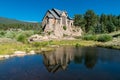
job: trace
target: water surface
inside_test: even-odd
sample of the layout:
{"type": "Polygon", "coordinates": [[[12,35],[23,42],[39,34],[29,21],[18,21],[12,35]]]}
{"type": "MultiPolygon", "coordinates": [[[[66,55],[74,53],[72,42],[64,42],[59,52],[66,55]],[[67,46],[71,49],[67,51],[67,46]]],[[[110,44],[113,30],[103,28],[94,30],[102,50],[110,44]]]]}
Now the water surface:
{"type": "Polygon", "coordinates": [[[40,55],[36,55],[21,57],[16,57],[5,60],[0,61],[0,80],[120,80],[120,51],[118,50],[109,49],[96,47],[74,48],[76,47],[61,47],[59,48],[58,48],[53,51],[49,52],[45,52],[40,55]]]}

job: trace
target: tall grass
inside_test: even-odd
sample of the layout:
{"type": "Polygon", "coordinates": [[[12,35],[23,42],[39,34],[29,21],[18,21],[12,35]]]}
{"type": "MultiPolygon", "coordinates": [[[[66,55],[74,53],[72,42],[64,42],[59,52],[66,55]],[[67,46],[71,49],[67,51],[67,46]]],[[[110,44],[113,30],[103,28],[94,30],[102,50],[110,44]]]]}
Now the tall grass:
{"type": "Polygon", "coordinates": [[[84,40],[91,40],[95,41],[104,42],[111,41],[112,40],[112,36],[106,34],[102,34],[100,35],[86,35],[81,38],[84,40]]]}
{"type": "Polygon", "coordinates": [[[82,39],[87,40],[91,40],[96,41],[97,40],[97,36],[95,35],[86,35],[82,37],[82,39]]]}
{"type": "Polygon", "coordinates": [[[112,36],[104,34],[105,35],[102,35],[98,36],[97,41],[104,42],[111,41],[112,40],[112,36]]]}
{"type": "Polygon", "coordinates": [[[1,43],[0,46],[0,54],[12,54],[16,51],[20,51],[18,50],[23,51],[27,51],[30,50],[28,51],[32,50],[32,47],[29,46],[31,45],[19,43],[17,42],[13,42],[15,43],[1,43]]]}
{"type": "Polygon", "coordinates": [[[43,42],[33,42],[32,45],[34,47],[44,47],[49,45],[49,42],[47,41],[43,42]]]}

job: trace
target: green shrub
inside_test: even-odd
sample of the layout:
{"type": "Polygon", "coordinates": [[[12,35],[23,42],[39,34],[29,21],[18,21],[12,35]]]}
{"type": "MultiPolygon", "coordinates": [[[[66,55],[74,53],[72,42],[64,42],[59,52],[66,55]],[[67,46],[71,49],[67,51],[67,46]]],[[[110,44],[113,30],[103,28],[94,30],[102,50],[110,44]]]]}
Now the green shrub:
{"type": "Polygon", "coordinates": [[[29,31],[31,30],[27,31],[24,31],[16,32],[16,40],[20,42],[26,43],[27,42],[27,38],[34,34],[34,31],[29,31]]]}
{"type": "Polygon", "coordinates": [[[27,43],[27,38],[34,34],[34,31],[30,30],[28,31],[0,31],[0,37],[4,38],[2,37],[7,38],[16,39],[17,41],[25,43],[26,41],[27,43]]]}
{"type": "Polygon", "coordinates": [[[0,31],[0,35],[4,36],[6,32],[4,31],[0,31]]]}
{"type": "Polygon", "coordinates": [[[17,41],[25,43],[27,42],[27,36],[24,34],[19,34],[17,37],[17,41]]]}
{"type": "Polygon", "coordinates": [[[104,42],[106,42],[112,40],[112,36],[104,34],[105,35],[102,35],[98,36],[98,37],[97,41],[104,42]]]}
{"type": "Polygon", "coordinates": [[[63,26],[63,29],[66,30],[68,28],[65,26],[63,26]]]}
{"type": "Polygon", "coordinates": [[[17,33],[12,31],[7,31],[4,37],[11,38],[12,39],[16,37],[17,33]]]}
{"type": "Polygon", "coordinates": [[[77,44],[76,42],[75,47],[80,47],[81,46],[78,42],[77,44]]]}
{"type": "Polygon", "coordinates": [[[52,32],[48,32],[48,35],[52,34],[50,33],[52,32]]]}
{"type": "Polygon", "coordinates": [[[53,44],[53,40],[50,40],[49,43],[49,45],[52,45],[53,44]]]}
{"type": "Polygon", "coordinates": [[[34,31],[28,30],[30,31],[23,31],[20,33],[26,35],[26,37],[29,37],[34,34],[34,31]]]}
{"type": "Polygon", "coordinates": [[[4,37],[6,33],[5,31],[0,31],[0,37],[4,37]]]}
{"type": "Polygon", "coordinates": [[[87,40],[92,40],[96,41],[97,39],[98,38],[94,35],[86,35],[82,37],[84,38],[82,39],[87,40]]]}

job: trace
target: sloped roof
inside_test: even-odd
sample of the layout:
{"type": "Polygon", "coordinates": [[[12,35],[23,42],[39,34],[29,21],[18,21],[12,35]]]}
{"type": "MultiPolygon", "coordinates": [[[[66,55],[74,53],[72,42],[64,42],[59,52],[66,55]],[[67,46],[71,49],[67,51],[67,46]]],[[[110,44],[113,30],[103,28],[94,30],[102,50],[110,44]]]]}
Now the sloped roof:
{"type": "Polygon", "coordinates": [[[53,10],[59,15],[57,16],[62,16],[60,15],[64,12],[62,11],[54,8],[51,10],[53,10]]]}
{"type": "Polygon", "coordinates": [[[49,11],[51,14],[52,15],[57,19],[61,18],[52,10],[49,10],[49,11]]]}
{"type": "MultiPolygon", "coordinates": [[[[48,10],[50,13],[48,16],[49,18],[53,18],[60,19],[61,16],[63,12],[65,12],[67,14],[65,15],[69,15],[67,13],[66,11],[63,11],[53,8],[54,9],[48,10]]],[[[68,16],[68,19],[72,20],[73,19],[68,16]]]]}
{"type": "Polygon", "coordinates": [[[48,14],[49,19],[50,18],[53,18],[53,15],[52,14],[48,14]]]}

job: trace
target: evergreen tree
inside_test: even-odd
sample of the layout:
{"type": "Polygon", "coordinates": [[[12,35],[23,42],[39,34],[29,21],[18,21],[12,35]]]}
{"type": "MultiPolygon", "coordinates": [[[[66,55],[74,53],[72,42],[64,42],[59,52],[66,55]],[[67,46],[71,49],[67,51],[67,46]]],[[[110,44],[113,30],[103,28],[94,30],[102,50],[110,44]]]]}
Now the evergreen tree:
{"type": "Polygon", "coordinates": [[[89,30],[93,28],[90,27],[94,27],[96,23],[97,19],[97,17],[95,13],[93,12],[95,11],[89,10],[85,13],[84,18],[86,23],[85,24],[85,31],[87,32],[91,31],[89,30]]]}
{"type": "Polygon", "coordinates": [[[107,31],[110,33],[114,31],[115,31],[115,27],[113,23],[110,21],[108,21],[107,26],[107,31]]]}
{"type": "Polygon", "coordinates": [[[118,16],[117,17],[117,22],[116,29],[117,31],[120,30],[120,15],[118,16]]]}
{"type": "Polygon", "coordinates": [[[77,26],[82,26],[84,23],[84,19],[82,15],[78,14],[77,14],[75,15],[74,16],[74,25],[77,26]]]}
{"type": "Polygon", "coordinates": [[[101,29],[101,33],[105,33],[107,29],[107,15],[103,14],[100,16],[100,19],[101,29]]]}

